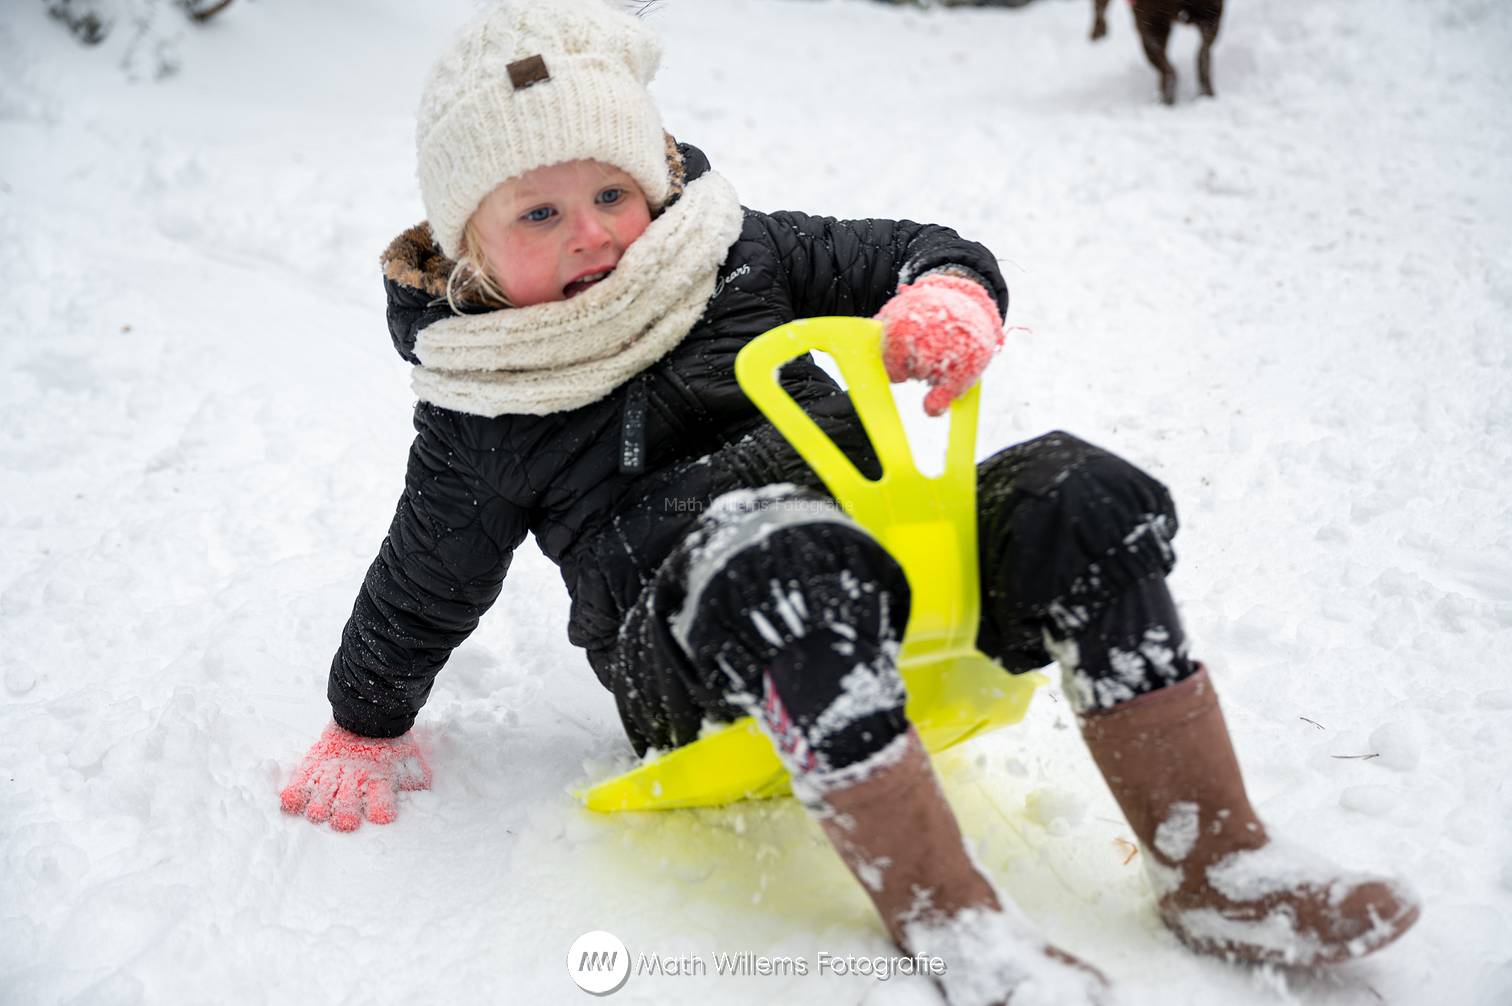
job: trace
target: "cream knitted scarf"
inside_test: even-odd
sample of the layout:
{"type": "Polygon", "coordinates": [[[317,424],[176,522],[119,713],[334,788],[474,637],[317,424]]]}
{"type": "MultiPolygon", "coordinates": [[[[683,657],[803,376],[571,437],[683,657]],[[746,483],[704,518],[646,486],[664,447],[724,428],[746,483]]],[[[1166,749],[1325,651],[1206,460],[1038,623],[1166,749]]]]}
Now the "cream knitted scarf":
{"type": "Polygon", "coordinates": [[[613,274],[571,299],[442,319],[421,330],[414,351],[421,364],[413,369],[412,386],[420,400],[457,411],[491,418],[505,414],[543,415],[577,408],[598,400],[676,346],[698,320],[715,289],[717,271],[740,232],[744,215],[734,190],[723,177],[710,170],[687,185],[682,194],[628,247],[613,274]]]}

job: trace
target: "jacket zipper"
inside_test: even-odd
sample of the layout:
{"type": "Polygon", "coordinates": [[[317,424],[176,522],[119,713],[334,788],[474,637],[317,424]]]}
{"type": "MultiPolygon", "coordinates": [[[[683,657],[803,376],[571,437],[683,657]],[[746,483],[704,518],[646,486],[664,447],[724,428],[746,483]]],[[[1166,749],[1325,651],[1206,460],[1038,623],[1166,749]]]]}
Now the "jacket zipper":
{"type": "Polygon", "coordinates": [[[628,386],[623,404],[619,462],[619,471],[624,474],[642,474],[645,468],[647,448],[647,388],[648,372],[641,372],[628,386]]]}

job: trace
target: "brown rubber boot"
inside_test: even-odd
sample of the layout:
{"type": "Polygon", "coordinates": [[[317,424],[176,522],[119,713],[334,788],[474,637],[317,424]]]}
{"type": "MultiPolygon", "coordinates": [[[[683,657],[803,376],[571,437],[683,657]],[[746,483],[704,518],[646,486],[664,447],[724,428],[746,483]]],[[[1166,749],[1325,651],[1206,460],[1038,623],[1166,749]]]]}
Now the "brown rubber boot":
{"type": "Polygon", "coordinates": [[[1199,664],[1195,675],[1107,710],[1084,714],[1080,725],[1089,749],[1146,853],[1146,866],[1158,894],[1161,917],[1180,939],[1197,952],[1252,962],[1303,965],[1337,963],[1367,954],[1395,940],[1415,922],[1420,910],[1412,894],[1388,879],[1348,873],[1330,862],[1269,838],[1250,804],[1217,697],[1206,670],[1199,664]]]}
{"type": "Polygon", "coordinates": [[[1106,983],[1100,972],[1046,942],[1012,904],[1003,905],[990,881],[979,871],[966,848],[959,827],[917,733],[911,729],[900,740],[900,753],[856,780],[816,786],[813,779],[795,779],[795,788],[840,856],[869,895],[893,939],[905,953],[939,956],[947,961],[947,974],[936,978],[950,1001],[988,1002],[982,991],[1011,992],[1012,1003],[1031,1002],[1040,988],[1061,990],[1053,1001],[1066,1004],[1096,1001],[1094,996],[1077,996],[1077,989],[1099,988],[1106,983]]]}
{"type": "MultiPolygon", "coordinates": [[[[908,731],[898,760],[876,768],[862,780],[819,791],[816,819],[839,855],[870,896],[894,941],[903,946],[903,926],[921,916],[933,914],[948,918],[967,908],[999,909],[1000,904],[994,888],[971,861],[956,820],[940,787],[928,756],[915,731],[908,731]]],[[[815,809],[812,797],[805,802],[815,809]]]]}

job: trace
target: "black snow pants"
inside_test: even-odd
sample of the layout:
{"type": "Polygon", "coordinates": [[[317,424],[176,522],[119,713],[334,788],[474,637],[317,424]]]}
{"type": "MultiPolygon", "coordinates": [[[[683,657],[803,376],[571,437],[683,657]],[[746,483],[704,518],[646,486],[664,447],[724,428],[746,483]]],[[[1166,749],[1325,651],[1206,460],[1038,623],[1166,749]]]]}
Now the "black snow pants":
{"type": "MultiPolygon", "coordinates": [[[[692,532],[665,561],[623,622],[615,657],[636,687],[619,697],[620,715],[637,750],[677,747],[696,739],[704,725],[755,714],[794,774],[838,772],[879,752],[906,730],[903,686],[895,661],[909,612],[909,588],[901,569],[881,545],[824,495],[790,485],[722,495],[701,515],[692,532]]],[[[978,465],[979,559],[982,605],[977,645],[1012,674],[1060,661],[1065,692],[1078,711],[1107,708],[1191,675],[1183,631],[1163,579],[1175,562],[1170,542],[1178,526],[1170,494],[1160,482],[1118,457],[1061,431],[1005,449],[978,465]]]]}

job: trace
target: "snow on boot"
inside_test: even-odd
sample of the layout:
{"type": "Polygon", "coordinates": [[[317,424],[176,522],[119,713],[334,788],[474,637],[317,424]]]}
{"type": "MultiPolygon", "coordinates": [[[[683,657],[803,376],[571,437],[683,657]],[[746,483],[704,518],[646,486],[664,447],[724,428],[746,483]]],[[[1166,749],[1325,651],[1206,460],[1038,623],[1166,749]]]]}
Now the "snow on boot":
{"type": "Polygon", "coordinates": [[[950,1006],[1106,1006],[1115,1000],[1104,976],[1088,964],[1046,943],[1030,921],[1010,902],[999,908],[967,908],[946,919],[927,911],[921,920],[905,923],[906,945],[911,953],[945,960],[946,971],[936,979],[950,1006]]]}
{"type": "Polygon", "coordinates": [[[793,789],[811,810],[830,841],[871,898],[896,944],[907,953],[944,957],[948,972],[938,980],[951,1005],[1055,1002],[1069,1005],[1099,1001],[1089,991],[1106,985],[1100,973],[1047,943],[1011,903],[1005,906],[966,849],[956,821],[917,733],[911,728],[873,758],[824,776],[796,776],[793,789]],[[1060,990],[1050,999],[1033,990],[1060,990]]]}
{"type": "Polygon", "coordinates": [[[1216,694],[1204,667],[1196,675],[1106,710],[1083,713],[1080,726],[1088,747],[1141,844],[1164,922],[1189,946],[1198,952],[1246,961],[1302,966],[1334,963],[1365,955],[1395,940],[1415,922],[1420,910],[1413,894],[1390,879],[1347,872],[1327,860],[1270,838],[1251,807],[1216,694]]]}

